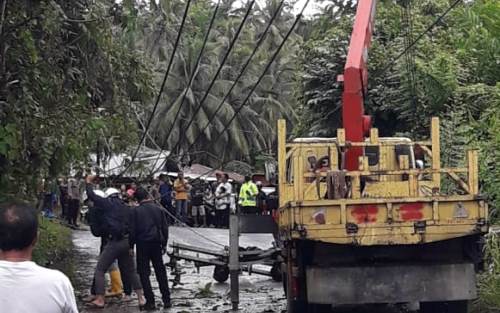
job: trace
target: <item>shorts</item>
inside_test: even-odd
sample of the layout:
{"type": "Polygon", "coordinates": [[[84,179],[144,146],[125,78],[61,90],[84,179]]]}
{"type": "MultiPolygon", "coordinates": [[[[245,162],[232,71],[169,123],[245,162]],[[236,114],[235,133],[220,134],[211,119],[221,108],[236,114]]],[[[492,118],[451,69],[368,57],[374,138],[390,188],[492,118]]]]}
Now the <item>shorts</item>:
{"type": "Polygon", "coordinates": [[[197,215],[201,216],[205,216],[205,209],[204,205],[200,205],[198,206],[192,206],[192,216],[197,216],[197,215]]]}

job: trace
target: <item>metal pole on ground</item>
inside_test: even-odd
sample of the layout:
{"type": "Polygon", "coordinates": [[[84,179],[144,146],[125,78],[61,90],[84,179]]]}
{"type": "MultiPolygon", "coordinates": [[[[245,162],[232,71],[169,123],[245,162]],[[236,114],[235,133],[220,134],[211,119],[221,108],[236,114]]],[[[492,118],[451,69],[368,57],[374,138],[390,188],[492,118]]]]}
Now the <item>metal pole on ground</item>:
{"type": "Polygon", "coordinates": [[[239,273],[240,269],[239,258],[239,224],[238,213],[231,210],[230,209],[229,234],[229,259],[230,281],[230,294],[232,305],[232,310],[237,312],[239,304],[239,273]]]}

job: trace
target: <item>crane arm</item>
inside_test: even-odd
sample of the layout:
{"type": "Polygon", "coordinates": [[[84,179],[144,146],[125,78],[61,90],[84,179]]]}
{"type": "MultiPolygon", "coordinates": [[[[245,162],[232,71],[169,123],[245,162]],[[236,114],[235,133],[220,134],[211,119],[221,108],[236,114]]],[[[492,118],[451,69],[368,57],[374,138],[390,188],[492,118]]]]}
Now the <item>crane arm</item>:
{"type": "MultiPolygon", "coordinates": [[[[343,126],[345,130],[346,140],[353,142],[362,142],[369,133],[371,126],[371,117],[364,114],[364,99],[367,91],[368,75],[367,65],[368,57],[368,50],[371,44],[375,13],[376,0],[359,0],[358,4],[346,62],[344,69],[344,74],[339,77],[339,80],[344,82],[344,87],[342,99],[342,110],[343,126]]],[[[348,170],[358,170],[358,158],[363,155],[363,147],[352,147],[347,150],[345,168],[348,170]]]]}

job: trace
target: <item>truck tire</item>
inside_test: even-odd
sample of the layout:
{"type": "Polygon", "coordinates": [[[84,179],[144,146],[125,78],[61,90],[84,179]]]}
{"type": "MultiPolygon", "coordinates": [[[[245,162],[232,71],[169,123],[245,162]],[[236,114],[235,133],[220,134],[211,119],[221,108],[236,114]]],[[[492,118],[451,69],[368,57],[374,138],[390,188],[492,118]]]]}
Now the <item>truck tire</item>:
{"type": "Polygon", "coordinates": [[[216,265],[214,269],[213,277],[217,282],[222,283],[226,282],[229,277],[229,268],[226,266],[224,266],[216,265]]]}
{"type": "Polygon", "coordinates": [[[287,297],[287,273],[282,271],[282,279],[283,289],[285,297],[287,297]]]}
{"type": "Polygon", "coordinates": [[[287,313],[309,313],[308,306],[308,302],[303,299],[294,299],[288,289],[288,276],[286,272],[282,272],[282,277],[285,294],[287,301],[287,313]]]}
{"type": "Polygon", "coordinates": [[[274,263],[270,271],[271,276],[274,281],[277,282],[281,282],[283,279],[283,275],[281,269],[281,263],[279,262],[275,262],[277,263],[274,263]]]}
{"type": "Polygon", "coordinates": [[[287,299],[287,313],[331,313],[331,305],[325,305],[311,304],[307,302],[308,301],[303,299],[299,300],[290,299],[287,290],[287,276],[285,272],[282,273],[282,278],[284,290],[285,295],[287,299]]]}
{"type": "Polygon", "coordinates": [[[420,303],[420,313],[470,313],[470,301],[464,300],[463,301],[433,302],[424,302],[420,303]]]}

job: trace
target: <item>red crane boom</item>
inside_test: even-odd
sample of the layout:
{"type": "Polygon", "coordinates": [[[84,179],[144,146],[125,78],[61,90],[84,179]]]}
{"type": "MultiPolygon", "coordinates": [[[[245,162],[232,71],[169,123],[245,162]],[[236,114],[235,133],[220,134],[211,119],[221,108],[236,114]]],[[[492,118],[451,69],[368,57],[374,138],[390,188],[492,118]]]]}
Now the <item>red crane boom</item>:
{"type": "MultiPolygon", "coordinates": [[[[343,126],[345,130],[346,140],[352,142],[362,142],[369,133],[371,126],[371,117],[364,114],[364,99],[367,91],[368,75],[367,67],[368,51],[371,43],[374,21],[376,0],[359,0],[358,4],[346,62],[344,70],[344,74],[339,77],[339,80],[344,82],[344,89],[342,99],[342,110],[343,126]]],[[[345,158],[345,168],[348,170],[358,170],[358,158],[363,155],[363,147],[352,147],[347,150],[345,158]]]]}

